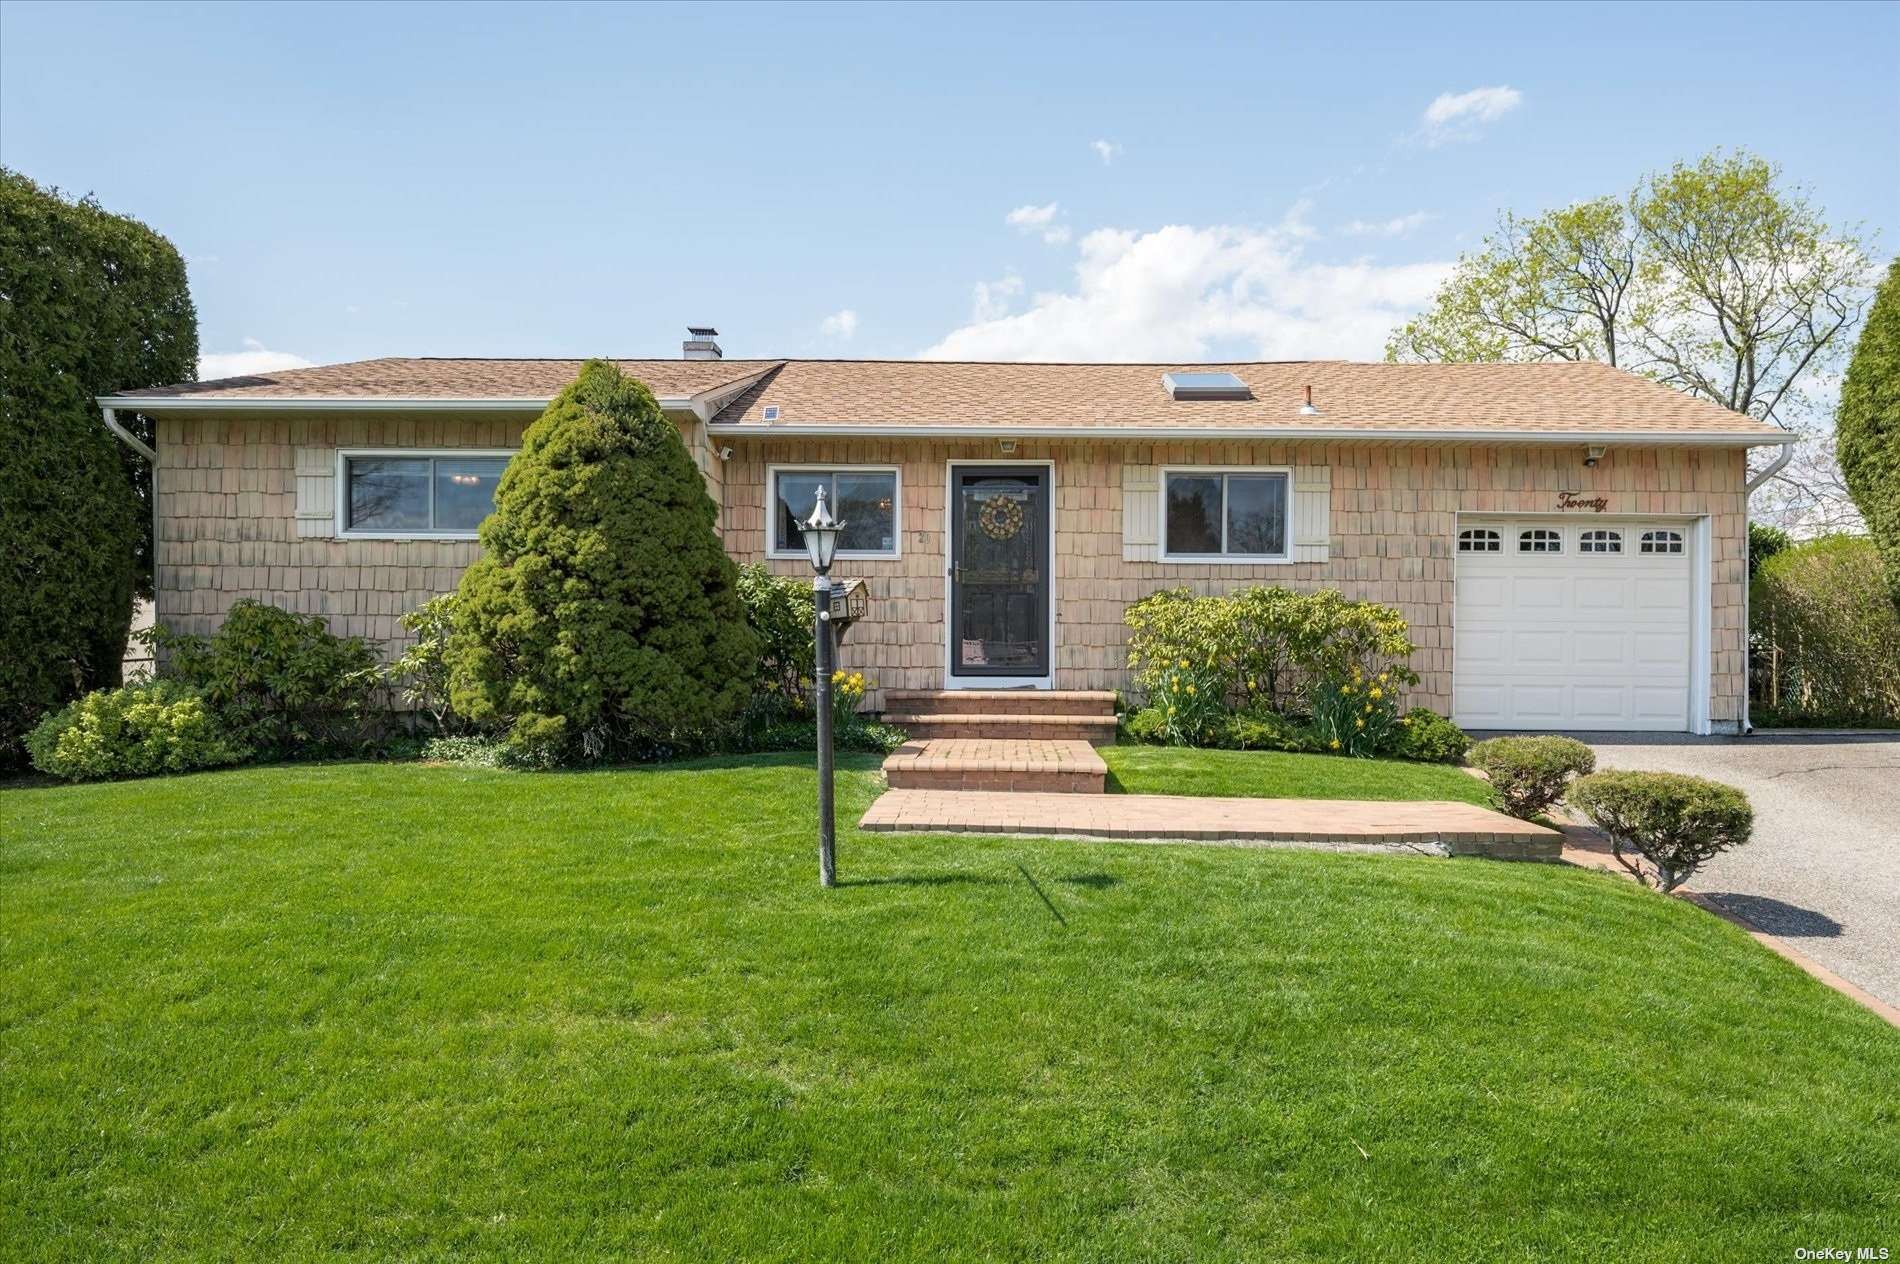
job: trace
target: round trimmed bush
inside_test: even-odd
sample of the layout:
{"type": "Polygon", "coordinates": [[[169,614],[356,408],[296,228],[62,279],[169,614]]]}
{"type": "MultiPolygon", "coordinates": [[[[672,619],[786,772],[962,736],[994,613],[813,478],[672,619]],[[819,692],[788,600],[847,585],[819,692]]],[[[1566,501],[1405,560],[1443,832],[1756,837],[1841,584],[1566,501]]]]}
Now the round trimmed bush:
{"type": "Polygon", "coordinates": [[[1462,764],[1472,744],[1467,734],[1448,719],[1425,707],[1413,709],[1400,719],[1396,739],[1388,753],[1408,760],[1452,764],[1462,764]]]}
{"type": "Polygon", "coordinates": [[[1574,739],[1556,736],[1498,737],[1471,746],[1468,756],[1469,763],[1486,773],[1509,815],[1527,819],[1541,815],[1563,798],[1573,776],[1584,776],[1594,771],[1594,755],[1588,746],[1574,739]]]}
{"type": "Polygon", "coordinates": [[[1653,772],[1607,771],[1580,779],[1570,790],[1569,801],[1609,835],[1617,860],[1641,881],[1664,892],[1672,891],[1712,856],[1748,842],[1752,831],[1753,811],[1744,793],[1733,786],[1690,775],[1653,772]],[[1648,870],[1624,854],[1627,849],[1650,863],[1648,870]]]}
{"type": "Polygon", "coordinates": [[[46,718],[25,738],[33,766],[43,773],[72,781],[181,772],[238,763],[250,757],[251,751],[232,736],[196,689],[166,680],[89,693],[46,718]]]}

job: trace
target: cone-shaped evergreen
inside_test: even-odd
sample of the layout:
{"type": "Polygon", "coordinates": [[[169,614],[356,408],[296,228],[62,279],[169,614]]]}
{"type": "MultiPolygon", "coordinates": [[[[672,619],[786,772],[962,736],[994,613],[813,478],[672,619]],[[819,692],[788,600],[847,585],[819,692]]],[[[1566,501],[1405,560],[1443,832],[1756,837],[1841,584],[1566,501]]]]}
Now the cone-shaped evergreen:
{"type": "Polygon", "coordinates": [[[1894,261],[1877,292],[1842,384],[1837,421],[1837,455],[1848,487],[1882,557],[1890,587],[1900,602],[1900,261],[1894,261]]]}
{"type": "Polygon", "coordinates": [[[716,509],[682,440],[645,386],[595,359],[530,428],[498,486],[495,511],[479,531],[485,553],[461,579],[457,630],[448,650],[453,706],[472,722],[507,726],[510,738],[524,753],[555,760],[593,759],[701,736],[740,707],[754,679],[758,647],[735,589],[736,571],[714,532],[716,509]]]}

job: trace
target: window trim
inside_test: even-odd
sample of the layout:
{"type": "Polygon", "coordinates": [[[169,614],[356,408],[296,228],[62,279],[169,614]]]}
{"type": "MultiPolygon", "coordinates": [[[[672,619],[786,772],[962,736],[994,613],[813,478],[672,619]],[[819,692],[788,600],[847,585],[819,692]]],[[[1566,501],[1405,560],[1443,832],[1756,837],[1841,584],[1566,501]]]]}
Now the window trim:
{"type": "Polygon", "coordinates": [[[1161,562],[1180,565],[1243,566],[1270,566],[1294,564],[1294,506],[1296,491],[1292,466],[1164,465],[1158,471],[1158,555],[1161,562]],[[1224,550],[1228,532],[1225,475],[1278,475],[1284,480],[1285,489],[1283,523],[1284,552],[1276,554],[1179,554],[1170,552],[1168,546],[1168,479],[1176,474],[1192,477],[1222,476],[1221,537],[1224,550]]]}
{"type": "Polygon", "coordinates": [[[1491,526],[1480,525],[1460,528],[1454,541],[1454,553],[1466,555],[1504,555],[1504,538],[1502,529],[1491,526]],[[1479,533],[1484,533],[1486,539],[1478,540],[1479,533]],[[1494,547],[1476,547],[1481,544],[1494,547]]]}
{"type": "Polygon", "coordinates": [[[1626,557],[1626,528],[1619,527],[1594,527],[1579,529],[1576,535],[1576,555],[1583,557],[1626,557]],[[1614,547],[1593,547],[1609,544],[1614,547]]]}
{"type": "Polygon", "coordinates": [[[1530,526],[1518,528],[1513,555],[1548,556],[1561,556],[1567,553],[1566,531],[1560,526],[1530,526]],[[1554,547],[1533,547],[1537,545],[1554,543],[1554,547]],[[1533,541],[1532,536],[1545,537],[1533,541]]]}
{"type": "MultiPolygon", "coordinates": [[[[362,540],[425,540],[462,541],[479,539],[478,530],[449,530],[432,528],[409,531],[378,529],[353,529],[349,527],[349,460],[359,458],[429,459],[446,458],[511,460],[520,449],[471,448],[338,448],[335,453],[334,479],[335,483],[334,530],[336,538],[362,540]]],[[[434,474],[432,465],[430,478],[432,515],[434,474]]]]}
{"type": "Polygon", "coordinates": [[[894,546],[889,550],[849,550],[839,547],[834,556],[839,559],[894,560],[902,557],[903,475],[900,465],[847,463],[831,464],[799,462],[795,463],[773,463],[766,466],[764,493],[766,514],[764,524],[766,557],[776,560],[807,560],[809,555],[803,546],[789,549],[781,548],[776,538],[779,500],[775,489],[779,474],[890,473],[893,477],[892,537],[894,546]]]}

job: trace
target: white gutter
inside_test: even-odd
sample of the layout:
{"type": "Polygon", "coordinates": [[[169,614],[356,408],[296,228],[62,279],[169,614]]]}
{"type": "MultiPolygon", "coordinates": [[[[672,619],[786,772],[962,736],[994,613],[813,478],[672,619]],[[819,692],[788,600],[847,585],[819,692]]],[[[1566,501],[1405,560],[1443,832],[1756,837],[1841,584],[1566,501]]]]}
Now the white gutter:
{"type": "Polygon", "coordinates": [[[708,435],[764,437],[997,438],[1176,440],[1382,441],[1444,441],[1519,444],[1588,445],[1755,446],[1792,444],[1794,436],[1753,432],[1582,432],[1311,427],[1235,426],[1212,427],[1140,426],[899,425],[852,423],[750,423],[709,424],[708,435]]]}
{"type": "Polygon", "coordinates": [[[1744,689],[1742,702],[1741,731],[1743,735],[1752,733],[1751,701],[1752,685],[1752,662],[1750,652],[1752,629],[1751,599],[1752,577],[1747,574],[1747,563],[1753,548],[1749,539],[1751,519],[1749,504],[1753,492],[1788,464],[1794,452],[1793,436],[1789,436],[1776,457],[1769,465],[1746,481],[1744,492],[1744,590],[1743,599],[1744,625],[1743,629],[1744,689]]]}

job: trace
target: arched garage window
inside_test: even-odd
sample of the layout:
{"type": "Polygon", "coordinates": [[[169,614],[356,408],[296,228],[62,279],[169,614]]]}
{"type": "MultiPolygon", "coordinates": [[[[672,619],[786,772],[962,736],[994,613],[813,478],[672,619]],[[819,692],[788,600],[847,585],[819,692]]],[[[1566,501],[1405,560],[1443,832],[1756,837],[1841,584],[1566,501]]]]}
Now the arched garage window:
{"type": "Polygon", "coordinates": [[[1498,530],[1475,528],[1461,531],[1458,538],[1458,552],[1463,553],[1487,552],[1492,553],[1501,552],[1501,536],[1498,530]]]}
{"type": "Polygon", "coordinates": [[[1559,531],[1548,529],[1531,529],[1520,532],[1518,546],[1519,553],[1544,553],[1553,554],[1562,552],[1562,537],[1559,531]]]}
{"type": "Polygon", "coordinates": [[[1642,533],[1639,550],[1643,554],[1681,554],[1683,550],[1683,536],[1681,532],[1670,530],[1653,530],[1642,533]]]}
{"type": "Polygon", "coordinates": [[[1620,531],[1601,529],[1594,529],[1581,532],[1579,539],[1579,552],[1587,554],[1620,554],[1624,550],[1620,531]]]}

